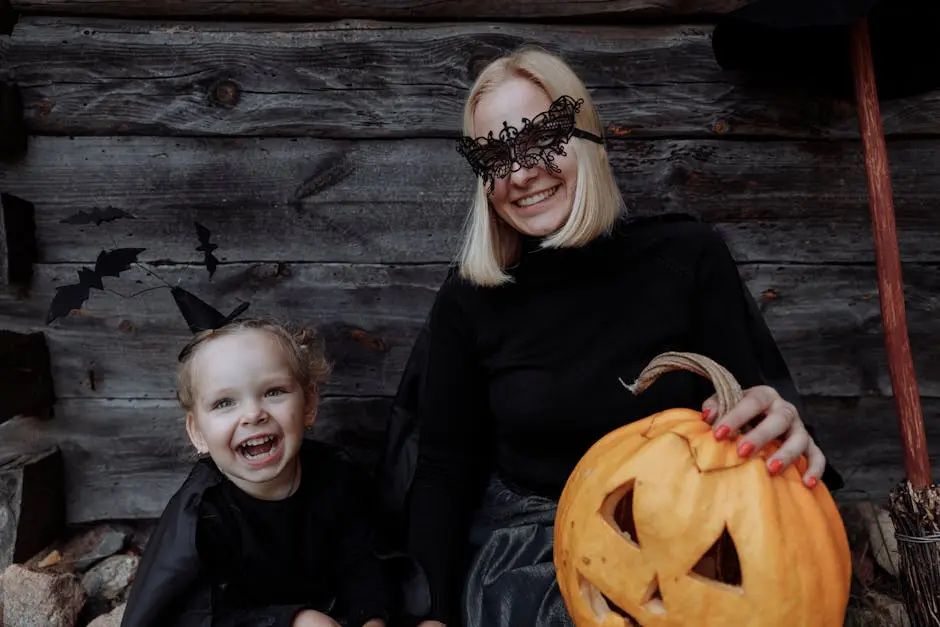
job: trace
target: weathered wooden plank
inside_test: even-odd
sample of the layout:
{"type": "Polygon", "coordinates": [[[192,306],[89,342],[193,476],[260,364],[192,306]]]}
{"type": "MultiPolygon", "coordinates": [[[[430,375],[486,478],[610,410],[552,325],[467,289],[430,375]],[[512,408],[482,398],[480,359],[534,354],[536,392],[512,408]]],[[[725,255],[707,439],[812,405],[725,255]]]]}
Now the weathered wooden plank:
{"type": "MultiPolygon", "coordinates": [[[[584,79],[612,133],[639,136],[691,136],[766,135],[796,137],[858,137],[854,107],[784,90],[745,84],[717,66],[710,46],[710,25],[625,27],[495,23],[443,24],[409,24],[350,21],[310,24],[165,23],[66,18],[24,17],[16,27],[6,54],[5,72],[22,87],[30,130],[37,134],[270,135],[349,137],[431,136],[452,135],[459,130],[463,100],[479,69],[491,59],[523,44],[536,44],[564,55],[584,79]]],[[[940,132],[940,90],[882,106],[886,134],[940,132]]]]}
{"type": "MultiPolygon", "coordinates": [[[[336,394],[385,394],[395,389],[415,335],[447,270],[442,266],[415,266],[409,267],[288,264],[225,264],[210,281],[205,269],[176,266],[152,268],[170,285],[180,285],[220,310],[229,311],[243,301],[250,301],[249,315],[267,315],[318,326],[336,363],[328,392],[336,394]]],[[[45,329],[59,398],[83,396],[168,398],[174,396],[176,355],[190,336],[184,321],[165,285],[137,267],[118,278],[105,277],[105,286],[124,296],[152,287],[163,287],[128,298],[94,289],[80,314],[60,319],[45,327],[46,313],[57,287],[76,282],[78,267],[66,265],[38,266],[35,290],[29,299],[0,298],[0,329],[45,329]]]]}
{"type": "MultiPolygon", "coordinates": [[[[16,419],[0,426],[0,459],[25,451],[31,452],[53,443],[60,443],[65,465],[67,505],[67,520],[72,523],[101,519],[157,517],[167,500],[183,480],[190,465],[197,457],[186,435],[182,411],[174,402],[166,400],[105,400],[85,399],[60,401],[55,420],[16,419]]],[[[380,449],[389,400],[382,398],[334,398],[323,398],[318,418],[310,432],[310,437],[342,446],[359,462],[367,465],[375,462],[380,449]]]]}
{"type": "MultiPolygon", "coordinates": [[[[156,517],[185,476],[194,454],[184,432],[182,414],[173,402],[166,400],[118,400],[74,399],[61,402],[54,421],[15,420],[0,426],[0,452],[31,450],[54,443],[62,449],[67,478],[68,520],[71,524],[103,519],[156,517]]],[[[903,458],[892,400],[878,397],[848,398],[807,398],[806,405],[810,418],[819,428],[818,438],[834,466],[846,477],[846,488],[837,495],[840,500],[883,500],[903,473],[903,458]]],[[[375,463],[380,448],[387,418],[389,398],[326,398],[320,416],[313,428],[312,437],[345,446],[363,464],[375,463]]],[[[940,399],[924,398],[924,409],[931,455],[940,457],[940,399]]]]}
{"type": "MultiPolygon", "coordinates": [[[[228,311],[244,300],[251,301],[250,313],[286,318],[321,328],[336,368],[327,392],[346,395],[393,395],[412,344],[445,273],[445,266],[385,266],[326,264],[232,264],[221,266],[210,282],[204,269],[174,266],[154,268],[169,284],[180,284],[221,310],[228,311]]],[[[58,397],[172,398],[175,393],[175,357],[189,334],[167,289],[152,290],[128,299],[95,289],[80,313],[43,326],[55,288],[75,281],[76,265],[40,265],[33,295],[28,299],[0,298],[0,327],[23,331],[45,329],[58,397]]],[[[762,301],[766,317],[804,394],[844,396],[891,393],[885,358],[874,266],[744,265],[741,271],[753,293],[762,301]]],[[[940,332],[940,274],[934,266],[908,264],[905,271],[911,339],[922,394],[940,396],[940,354],[934,349],[940,332]]],[[[105,286],[125,295],[161,284],[136,268],[115,279],[105,277],[105,286]]]]}
{"type": "MultiPolygon", "coordinates": [[[[0,187],[35,203],[42,262],[93,262],[102,248],[121,246],[147,248],[142,258],[201,264],[194,220],[211,229],[222,261],[313,261],[383,263],[444,262],[452,259],[473,187],[472,175],[449,139],[363,141],[269,138],[230,139],[125,137],[35,137],[28,157],[18,166],[0,170],[0,187]],[[91,218],[109,208],[132,216],[99,223],[91,218]],[[86,213],[86,224],[62,223],[79,212],[86,213]]],[[[696,214],[724,231],[738,261],[782,261],[820,263],[874,263],[874,253],[862,151],[858,143],[647,140],[611,142],[610,159],[631,210],[639,216],[674,210],[696,214]]],[[[934,207],[940,194],[940,142],[931,139],[889,142],[901,256],[905,262],[940,262],[940,224],[934,207]]]]}
{"type": "MultiPolygon", "coordinates": [[[[885,501],[887,494],[904,476],[904,459],[896,411],[892,399],[874,396],[857,398],[833,398],[805,397],[805,402],[808,419],[818,425],[817,437],[834,467],[842,473],[846,481],[846,487],[837,493],[837,498],[842,501],[863,500],[885,501]]],[[[933,459],[940,459],[940,398],[923,398],[923,410],[928,442],[929,456],[933,459]]]]}
{"type": "Polygon", "coordinates": [[[292,18],[324,20],[362,18],[367,19],[498,20],[602,17],[607,23],[618,18],[716,15],[726,13],[745,4],[747,0],[606,0],[582,1],[530,0],[508,3],[491,0],[335,0],[312,2],[297,2],[293,0],[165,0],[150,3],[137,0],[13,0],[12,4],[24,13],[36,14],[154,17],[159,16],[177,17],[292,18]]]}

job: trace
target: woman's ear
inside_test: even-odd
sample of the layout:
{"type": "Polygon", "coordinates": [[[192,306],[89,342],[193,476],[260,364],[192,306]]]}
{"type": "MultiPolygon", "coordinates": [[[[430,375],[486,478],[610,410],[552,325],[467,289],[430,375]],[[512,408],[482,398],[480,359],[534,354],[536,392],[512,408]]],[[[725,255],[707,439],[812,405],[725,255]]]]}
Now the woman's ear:
{"type": "Polygon", "coordinates": [[[187,433],[192,444],[196,449],[199,454],[204,454],[208,453],[208,445],[196,422],[195,416],[191,410],[186,416],[186,427],[187,433]]]}

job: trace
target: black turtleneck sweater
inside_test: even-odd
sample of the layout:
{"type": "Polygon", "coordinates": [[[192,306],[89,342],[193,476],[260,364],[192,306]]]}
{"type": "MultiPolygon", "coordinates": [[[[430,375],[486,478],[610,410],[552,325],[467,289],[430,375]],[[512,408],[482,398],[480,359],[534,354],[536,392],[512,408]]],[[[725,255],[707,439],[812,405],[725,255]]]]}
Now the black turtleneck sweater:
{"type": "Polygon", "coordinates": [[[745,388],[760,383],[757,362],[746,330],[749,313],[743,285],[732,257],[720,236],[702,223],[678,220],[647,220],[619,223],[612,233],[578,249],[540,249],[527,239],[519,263],[510,270],[515,282],[496,288],[480,288],[454,276],[441,286],[429,319],[430,342],[423,396],[420,403],[420,448],[411,501],[410,548],[426,570],[432,590],[432,617],[455,627],[459,624],[459,592],[466,566],[464,557],[469,521],[487,477],[493,472],[518,489],[557,499],[573,467],[593,443],[615,428],[673,406],[697,409],[713,390],[705,378],[686,372],[668,373],[636,398],[619,381],[631,382],[650,360],[663,351],[690,351],[707,355],[728,368],[745,388]]]}

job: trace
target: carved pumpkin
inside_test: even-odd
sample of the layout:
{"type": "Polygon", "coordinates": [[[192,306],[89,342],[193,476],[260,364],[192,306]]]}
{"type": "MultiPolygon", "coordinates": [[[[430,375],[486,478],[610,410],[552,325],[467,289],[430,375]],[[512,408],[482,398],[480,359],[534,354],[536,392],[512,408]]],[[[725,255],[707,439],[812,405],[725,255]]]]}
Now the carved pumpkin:
{"type": "MultiPolygon", "coordinates": [[[[851,566],[846,532],[835,503],[823,483],[810,490],[800,480],[807,467],[805,457],[774,477],[767,471],[766,460],[780,444],[771,444],[742,460],[733,441],[717,441],[699,412],[677,407],[615,430],[597,442],[580,460],[562,492],[555,520],[554,562],[562,596],[577,627],[730,627],[830,627],[842,625],[849,597],[851,566]]],[[[665,353],[653,360],[630,389],[638,394],[663,373],[680,367],[711,378],[717,390],[722,414],[741,398],[741,389],[730,373],[706,357],[687,353],[665,353]]]]}

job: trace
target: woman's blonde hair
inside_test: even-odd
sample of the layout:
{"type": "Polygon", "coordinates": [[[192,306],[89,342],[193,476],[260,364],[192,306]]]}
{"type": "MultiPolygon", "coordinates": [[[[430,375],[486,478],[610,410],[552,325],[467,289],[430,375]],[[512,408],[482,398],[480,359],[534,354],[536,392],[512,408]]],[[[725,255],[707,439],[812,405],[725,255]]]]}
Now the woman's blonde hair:
{"type": "Polygon", "coordinates": [[[246,318],[226,325],[218,329],[203,331],[195,335],[180,354],[180,362],[178,374],[178,400],[184,411],[191,412],[196,402],[194,391],[196,374],[193,365],[194,359],[200,349],[212,340],[231,335],[250,329],[263,331],[269,333],[283,351],[292,374],[302,387],[308,404],[316,400],[319,390],[329,374],[331,369],[322,345],[315,331],[310,328],[294,329],[287,325],[273,320],[261,318],[246,318]]]}
{"type": "MultiPolygon", "coordinates": [[[[584,101],[575,121],[578,128],[604,137],[603,127],[593,102],[583,82],[561,58],[538,47],[526,46],[492,62],[480,74],[472,87],[464,108],[463,133],[473,135],[473,116],[481,98],[507,80],[516,77],[528,80],[542,89],[552,101],[563,95],[584,101]]],[[[572,211],[563,227],[542,242],[543,247],[579,247],[609,231],[624,210],[624,202],[610,166],[605,147],[573,137],[566,146],[578,158],[577,181],[572,211]]],[[[463,242],[457,258],[460,275],[476,285],[496,286],[512,281],[505,269],[518,259],[520,234],[495,214],[489,203],[484,182],[478,178],[475,194],[464,229],[463,242]]]]}

